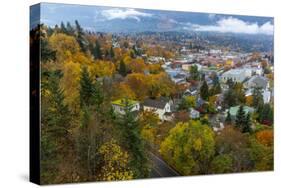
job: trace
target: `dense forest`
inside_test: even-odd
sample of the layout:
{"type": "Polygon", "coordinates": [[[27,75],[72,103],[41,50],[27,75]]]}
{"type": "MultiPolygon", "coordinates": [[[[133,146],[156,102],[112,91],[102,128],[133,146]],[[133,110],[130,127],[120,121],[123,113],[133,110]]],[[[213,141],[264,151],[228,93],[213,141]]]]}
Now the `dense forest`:
{"type": "MultiPolygon", "coordinates": [[[[118,37],[119,46],[112,46],[116,38],[113,34],[87,32],[76,20],[75,24],[63,23],[59,26],[52,28],[42,24],[31,30],[31,45],[39,39],[41,54],[41,179],[41,184],[90,181],[127,180],[139,178],[149,178],[153,167],[149,153],[152,152],[162,158],[176,171],[181,175],[211,174],[273,170],[273,112],[272,107],[259,103],[260,94],[257,90],[254,98],[246,99],[240,96],[239,84],[230,83],[232,90],[226,94],[225,106],[231,106],[235,103],[241,105],[235,123],[227,117],[225,129],[218,133],[213,131],[206,116],[193,120],[186,118],[185,109],[195,104],[195,99],[191,97],[183,98],[179,106],[179,111],[173,121],[161,121],[155,113],[147,111],[141,111],[137,119],[130,109],[129,100],[143,101],[147,98],[156,99],[160,97],[175,98],[182,92],[180,86],[176,85],[162,68],[160,64],[150,64],[140,55],[145,53],[149,56],[174,57],[174,53],[160,46],[148,46],[142,43],[133,43],[129,37],[118,37]],[[118,99],[125,99],[125,113],[120,115],[115,113],[110,102],[118,99]],[[244,113],[242,104],[248,103],[257,106],[258,111],[251,117],[244,113]],[[258,119],[256,129],[251,129],[249,124],[258,119]],[[269,126],[262,126],[261,122],[269,120],[269,126]]],[[[221,90],[219,84],[210,89],[204,82],[201,88],[201,98],[212,103],[213,96],[221,90]]],[[[196,70],[191,70],[191,78],[195,80],[201,79],[196,70]]],[[[204,109],[212,110],[211,105],[204,109]]]]}

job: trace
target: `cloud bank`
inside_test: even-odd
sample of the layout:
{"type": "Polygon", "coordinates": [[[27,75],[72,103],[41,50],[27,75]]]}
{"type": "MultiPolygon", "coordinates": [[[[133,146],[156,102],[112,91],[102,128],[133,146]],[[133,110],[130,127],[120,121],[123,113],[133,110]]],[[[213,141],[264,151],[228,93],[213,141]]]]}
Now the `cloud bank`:
{"type": "MultiPolygon", "coordinates": [[[[228,18],[223,18],[217,21],[215,25],[206,25],[190,24],[193,30],[198,31],[207,31],[220,32],[227,33],[225,32],[235,33],[254,34],[260,34],[273,35],[274,30],[274,26],[269,22],[264,23],[264,24],[259,26],[257,23],[250,23],[236,18],[230,17],[226,17],[228,18]]],[[[186,29],[188,28],[187,26],[186,29]]]]}
{"type": "Polygon", "coordinates": [[[103,17],[108,20],[119,19],[129,19],[127,18],[138,20],[136,21],[140,21],[140,17],[151,17],[152,15],[152,14],[141,12],[134,9],[121,9],[115,8],[117,9],[113,9],[103,10],[102,13],[103,17]]]}

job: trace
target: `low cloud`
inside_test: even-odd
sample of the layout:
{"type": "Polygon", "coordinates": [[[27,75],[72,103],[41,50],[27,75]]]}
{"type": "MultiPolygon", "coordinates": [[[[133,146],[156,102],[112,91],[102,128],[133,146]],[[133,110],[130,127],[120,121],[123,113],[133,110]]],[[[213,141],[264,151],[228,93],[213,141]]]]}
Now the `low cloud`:
{"type": "Polygon", "coordinates": [[[274,30],[274,26],[269,22],[264,23],[263,25],[259,25],[256,23],[250,23],[233,17],[229,17],[227,18],[223,18],[217,21],[215,25],[208,25],[188,24],[191,26],[186,28],[190,29],[190,28],[196,31],[209,31],[220,32],[227,33],[225,32],[236,33],[255,34],[260,34],[273,35],[274,30]]]}
{"type": "Polygon", "coordinates": [[[108,20],[119,19],[129,19],[127,18],[138,20],[136,21],[140,21],[140,17],[151,17],[152,15],[152,14],[141,12],[134,9],[121,9],[115,8],[117,9],[113,9],[103,10],[102,13],[103,17],[108,20]]]}

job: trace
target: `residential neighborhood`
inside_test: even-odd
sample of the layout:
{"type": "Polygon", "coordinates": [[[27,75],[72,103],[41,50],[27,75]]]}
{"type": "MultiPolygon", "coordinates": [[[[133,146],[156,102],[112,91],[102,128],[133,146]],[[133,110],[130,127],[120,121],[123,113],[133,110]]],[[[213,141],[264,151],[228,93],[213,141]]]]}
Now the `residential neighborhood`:
{"type": "Polygon", "coordinates": [[[40,131],[41,145],[40,178],[43,184],[55,184],[69,182],[110,181],[165,177],[266,171],[272,171],[274,166],[274,48],[273,18],[216,14],[155,10],[135,9],[112,7],[67,5],[61,6],[51,3],[43,3],[33,7],[36,13],[43,7],[42,18],[39,23],[36,16],[32,16],[34,23],[30,31],[30,51],[37,52],[40,48],[40,84],[41,124],[40,131]],[[235,27],[238,22],[243,29],[235,27]]]}

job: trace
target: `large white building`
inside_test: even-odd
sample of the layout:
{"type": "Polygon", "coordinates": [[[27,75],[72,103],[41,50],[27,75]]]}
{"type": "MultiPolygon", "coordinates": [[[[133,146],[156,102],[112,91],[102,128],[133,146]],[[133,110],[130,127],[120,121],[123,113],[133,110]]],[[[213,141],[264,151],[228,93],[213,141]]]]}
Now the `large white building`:
{"type": "Polygon", "coordinates": [[[230,69],[230,70],[223,73],[221,77],[221,81],[224,82],[228,82],[226,81],[230,79],[234,82],[242,82],[247,78],[251,77],[252,73],[252,71],[248,69],[230,69]]]}

